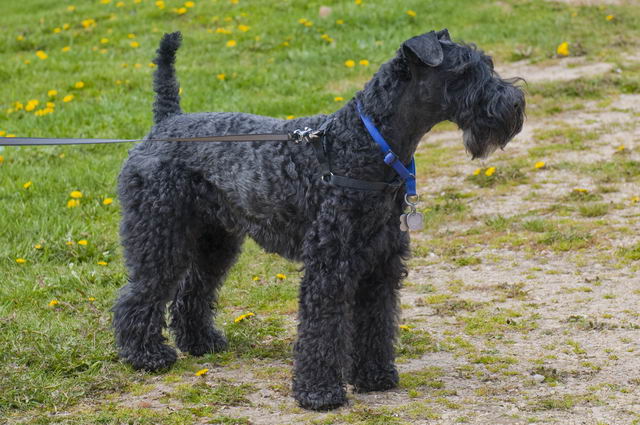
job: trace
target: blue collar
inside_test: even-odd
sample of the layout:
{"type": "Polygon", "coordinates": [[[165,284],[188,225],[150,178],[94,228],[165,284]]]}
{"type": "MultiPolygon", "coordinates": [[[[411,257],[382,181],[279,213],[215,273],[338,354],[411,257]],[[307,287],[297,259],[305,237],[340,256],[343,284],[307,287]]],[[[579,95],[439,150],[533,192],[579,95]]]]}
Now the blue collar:
{"type": "Polygon", "coordinates": [[[370,118],[363,114],[360,102],[356,100],[357,109],[361,119],[370,135],[379,146],[384,156],[384,162],[393,168],[396,172],[405,182],[405,186],[406,196],[411,197],[417,196],[416,188],[415,165],[415,160],[413,156],[410,162],[408,168],[401,162],[397,156],[391,149],[389,145],[372,122],[370,118]]]}

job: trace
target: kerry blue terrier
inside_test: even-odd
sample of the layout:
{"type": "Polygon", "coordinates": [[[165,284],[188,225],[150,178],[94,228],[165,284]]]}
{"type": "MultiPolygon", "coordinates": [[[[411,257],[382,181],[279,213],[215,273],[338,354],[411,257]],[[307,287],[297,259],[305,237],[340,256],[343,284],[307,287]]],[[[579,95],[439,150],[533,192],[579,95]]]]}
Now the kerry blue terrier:
{"type": "Polygon", "coordinates": [[[451,120],[463,130],[464,147],[476,159],[506,145],[523,127],[525,96],[514,80],[500,79],[490,58],[472,45],[452,42],[446,30],[424,34],[405,41],[397,52],[344,107],[330,115],[317,115],[288,121],[243,113],[182,113],[173,62],[182,37],[177,33],[164,35],[158,50],[154,86],[157,95],[154,106],[155,124],[148,139],[255,133],[288,133],[305,127],[325,129],[321,152],[304,143],[203,143],[146,141],[133,147],[119,177],[119,194],[122,206],[121,237],[130,278],[113,309],[116,339],[121,357],[135,368],[156,370],[168,367],[176,361],[176,351],[164,343],[165,309],[170,301],[171,325],[178,349],[196,356],[225,349],[227,339],[214,326],[216,295],[247,234],[266,250],[303,263],[304,275],[300,286],[298,338],[295,347],[293,395],[301,406],[312,409],[330,409],[347,403],[345,381],[361,392],[387,390],[398,385],[398,374],[394,364],[394,342],[398,326],[398,290],[407,271],[403,261],[408,257],[409,236],[399,228],[399,219],[405,208],[405,196],[394,169],[388,166],[357,110],[369,117],[403,164],[409,164],[421,138],[438,122],[451,120]],[[358,182],[376,182],[390,190],[366,190],[333,183],[331,175],[358,182]]]}

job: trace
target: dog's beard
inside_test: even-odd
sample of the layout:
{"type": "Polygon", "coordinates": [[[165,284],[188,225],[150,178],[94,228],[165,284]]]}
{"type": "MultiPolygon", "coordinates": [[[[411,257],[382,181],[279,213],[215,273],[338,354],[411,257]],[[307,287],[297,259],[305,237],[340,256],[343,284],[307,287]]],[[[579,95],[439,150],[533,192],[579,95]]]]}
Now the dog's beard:
{"type": "Polygon", "coordinates": [[[463,141],[466,151],[470,153],[473,159],[479,158],[480,159],[485,159],[498,148],[501,148],[505,145],[496,141],[486,140],[482,140],[475,135],[472,130],[466,129],[463,132],[463,141]]]}

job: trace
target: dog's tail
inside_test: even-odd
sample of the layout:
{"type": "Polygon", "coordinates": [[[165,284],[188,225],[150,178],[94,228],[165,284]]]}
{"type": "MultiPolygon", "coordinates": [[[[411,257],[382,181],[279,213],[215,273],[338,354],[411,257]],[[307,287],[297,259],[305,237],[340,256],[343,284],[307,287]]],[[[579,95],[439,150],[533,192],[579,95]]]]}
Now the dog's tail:
{"type": "Polygon", "coordinates": [[[182,112],[180,106],[179,85],[176,79],[174,63],[176,51],[181,46],[182,37],[180,32],[175,32],[164,35],[157,50],[157,55],[154,62],[157,66],[154,76],[154,90],[156,94],[153,110],[155,124],[159,123],[168,117],[182,112]]]}

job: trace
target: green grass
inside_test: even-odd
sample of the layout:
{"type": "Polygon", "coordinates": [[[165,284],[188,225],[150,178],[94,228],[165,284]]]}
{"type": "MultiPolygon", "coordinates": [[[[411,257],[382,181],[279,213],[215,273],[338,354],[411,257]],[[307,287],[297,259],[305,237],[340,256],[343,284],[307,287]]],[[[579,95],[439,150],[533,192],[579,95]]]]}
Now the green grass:
{"type": "MultiPolygon", "coordinates": [[[[177,62],[184,111],[240,111],[282,117],[331,112],[345,103],[334,98],[349,99],[406,38],[433,29],[448,27],[454,39],[475,42],[501,62],[527,57],[537,63],[553,57],[557,44],[566,40],[581,45],[588,59],[618,60],[623,46],[637,47],[640,10],[632,6],[572,7],[551,2],[512,0],[494,3],[477,0],[452,2],[422,1],[321,1],[200,0],[182,16],[173,11],[185,2],[169,0],[161,11],[152,0],[118,2],[28,0],[3,3],[3,30],[0,36],[0,132],[24,136],[141,138],[151,127],[151,61],[161,33],[182,29],[185,40],[177,62]],[[48,103],[55,102],[54,113],[42,116],[34,114],[48,103]],[[317,17],[321,4],[333,8],[329,18],[317,17]],[[348,60],[368,60],[370,65],[344,66],[348,60]],[[24,111],[25,104],[38,99],[36,111],[24,111]],[[611,23],[602,18],[608,13],[621,17],[611,23]],[[84,29],[82,20],[94,19],[96,24],[84,29]],[[313,22],[312,27],[298,23],[301,17],[313,22]],[[47,53],[44,61],[35,55],[39,49],[47,53]]],[[[164,376],[134,371],[118,360],[110,327],[112,302],[126,279],[118,237],[119,206],[116,194],[117,173],[131,145],[106,146],[15,148],[0,149],[0,268],[0,414],[19,423],[57,423],[56,412],[65,412],[64,421],[71,424],[102,423],[170,424],[187,423],[204,416],[214,424],[251,423],[246,417],[215,413],[220,405],[244,404],[254,387],[226,382],[215,386],[192,384],[192,375],[203,363],[234,368],[252,367],[252,362],[290,363],[301,266],[266,253],[248,240],[221,293],[218,323],[229,337],[229,351],[200,358],[184,357],[164,376]],[[172,399],[183,404],[177,411],[132,408],[113,401],[144,390],[159,380],[173,387],[172,399]],[[68,208],[71,191],[81,191],[80,207],[68,208]],[[256,316],[236,324],[234,318],[251,311],[256,316]]],[[[443,224],[470,220],[469,203],[480,195],[468,190],[508,190],[511,186],[529,183],[531,173],[520,163],[501,165],[491,177],[481,174],[469,180],[480,187],[447,188],[422,203],[426,226],[436,232],[443,224]]],[[[529,84],[530,103],[553,111],[584,99],[603,100],[620,93],[639,93],[638,68],[621,64],[622,74],[563,84],[529,84]]],[[[588,235],[543,218],[520,222],[488,210],[484,228],[509,237],[562,250],[581,249],[593,241],[588,235]],[[513,230],[523,226],[525,235],[513,230]]],[[[499,335],[536,326],[512,311],[494,312],[467,301],[442,299],[435,307],[437,314],[457,314],[462,329],[473,336],[499,335]]],[[[529,152],[536,157],[562,150],[583,148],[601,134],[566,127],[539,132],[540,144],[529,152]]],[[[441,175],[462,155],[463,148],[430,143],[417,155],[420,183],[428,185],[430,176],[441,175]]],[[[425,247],[445,256],[458,266],[485,264],[481,256],[466,251],[470,242],[485,242],[483,234],[469,234],[454,242],[446,234],[425,247]]],[[[401,359],[413,359],[441,349],[430,333],[416,329],[401,332],[397,350],[401,359]]],[[[619,181],[619,169],[626,181],[637,182],[638,162],[623,157],[595,165],[594,174],[603,183],[619,181]]],[[[352,423],[402,423],[389,413],[358,408],[337,419],[352,423]]],[[[595,217],[607,212],[602,203],[577,206],[582,216],[595,217]]],[[[416,390],[439,380],[418,373],[415,383],[405,376],[404,383],[416,390]]],[[[638,261],[637,245],[619,250],[622,260],[638,261]]],[[[562,202],[598,201],[572,194],[562,202]]]]}

